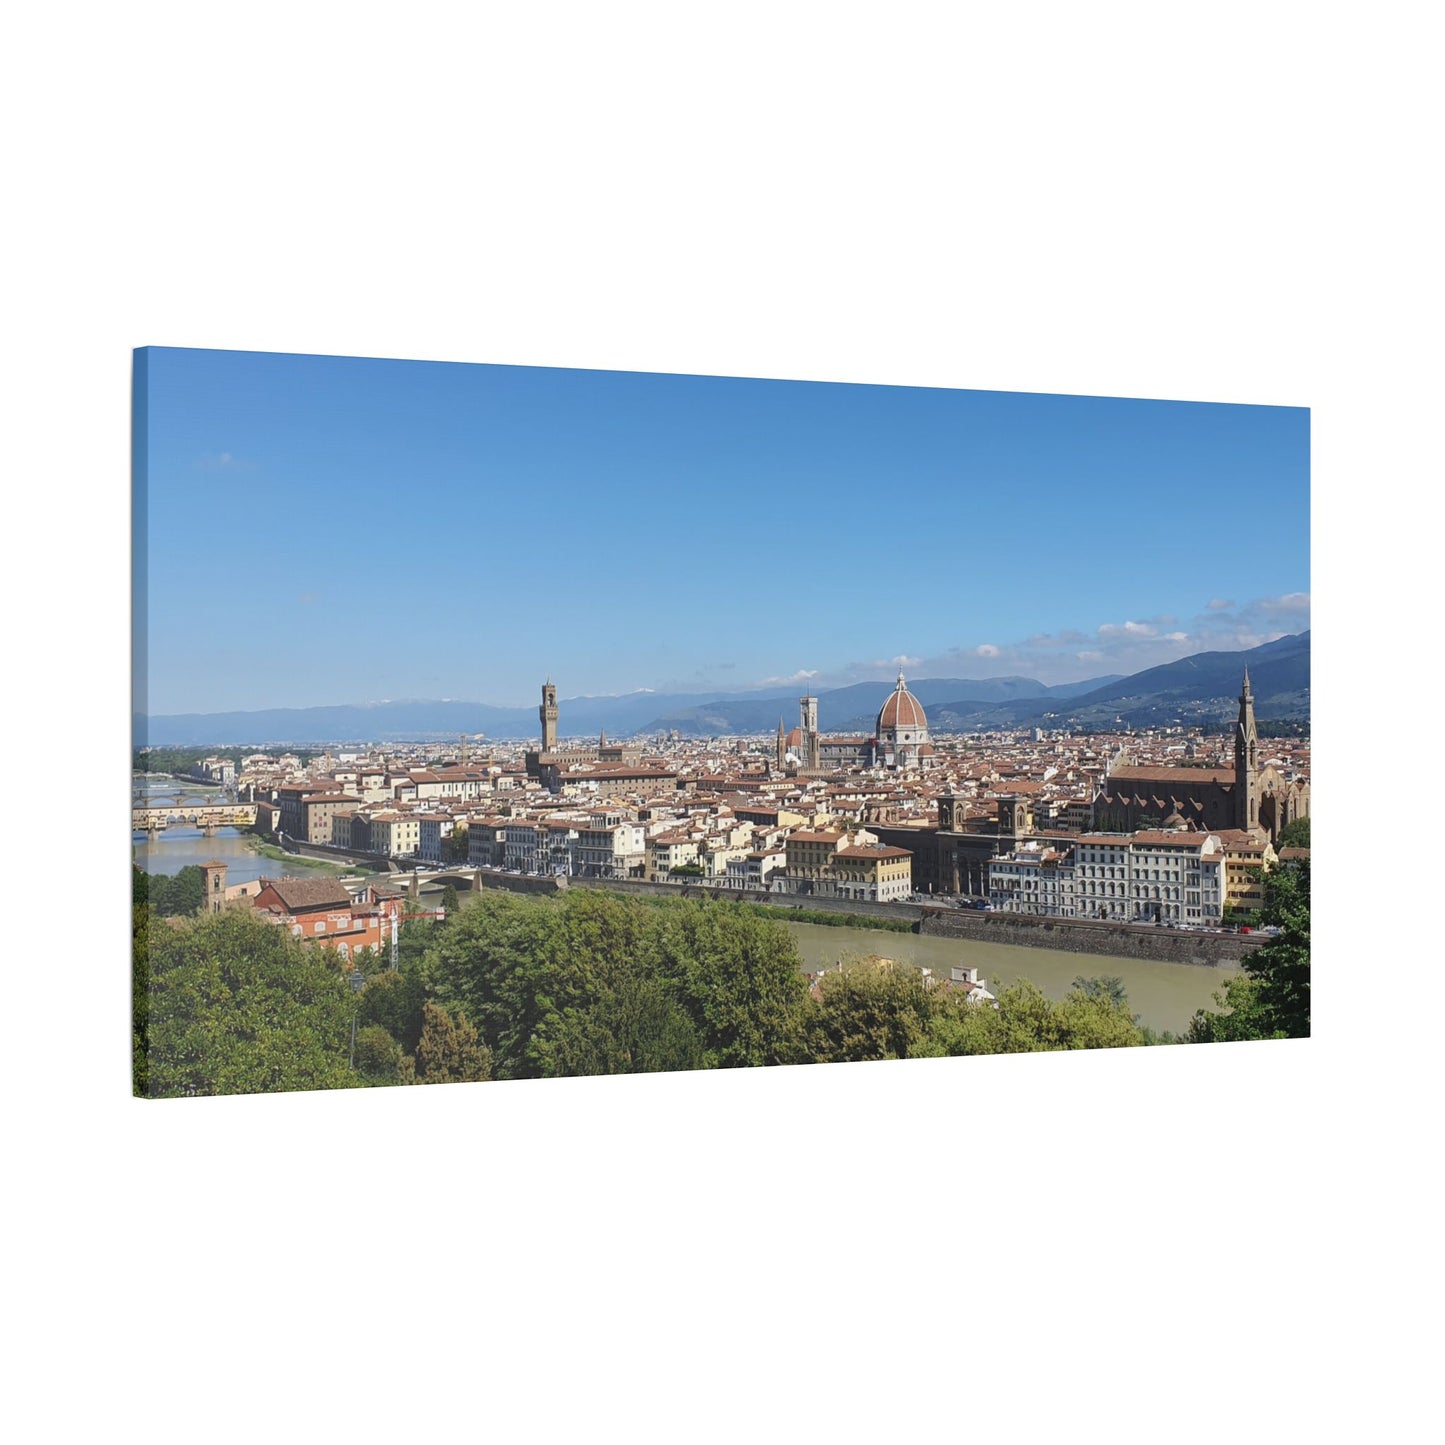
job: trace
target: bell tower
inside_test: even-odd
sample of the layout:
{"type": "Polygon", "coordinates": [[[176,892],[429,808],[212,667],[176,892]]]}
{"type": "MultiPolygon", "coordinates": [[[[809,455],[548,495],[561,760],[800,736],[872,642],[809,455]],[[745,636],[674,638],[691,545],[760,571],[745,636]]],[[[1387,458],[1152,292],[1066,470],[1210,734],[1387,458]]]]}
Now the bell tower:
{"type": "Polygon", "coordinates": [[[1254,711],[1254,701],[1247,667],[1244,672],[1234,744],[1235,762],[1236,828],[1255,829],[1260,826],[1259,815],[1258,737],[1254,711]]]}
{"type": "Polygon", "coordinates": [[[542,699],[539,711],[542,734],[541,751],[546,754],[555,751],[557,739],[558,706],[555,686],[549,679],[544,684],[542,690],[542,699]]]}
{"type": "Polygon", "coordinates": [[[806,768],[815,771],[820,768],[820,741],[818,727],[818,699],[814,696],[805,696],[799,699],[801,728],[805,752],[806,768]]]}
{"type": "Polygon", "coordinates": [[[228,866],[224,861],[213,860],[201,865],[203,896],[201,912],[209,914],[222,912],[225,903],[226,881],[228,866]]]}

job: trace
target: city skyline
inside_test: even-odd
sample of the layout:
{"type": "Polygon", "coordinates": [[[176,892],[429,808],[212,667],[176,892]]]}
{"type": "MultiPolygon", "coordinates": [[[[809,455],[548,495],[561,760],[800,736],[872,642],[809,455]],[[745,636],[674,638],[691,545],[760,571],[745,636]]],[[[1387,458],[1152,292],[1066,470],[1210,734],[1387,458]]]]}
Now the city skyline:
{"type": "Polygon", "coordinates": [[[792,685],[812,691],[893,677],[1030,677],[1049,686],[1133,671],[1206,650],[1240,650],[1309,628],[1308,411],[1298,408],[153,348],[137,353],[137,710],[153,716],[432,698],[527,706],[542,673],[565,679],[567,696],[737,692],[792,685]],[[241,615],[218,629],[216,601],[241,615]]]}

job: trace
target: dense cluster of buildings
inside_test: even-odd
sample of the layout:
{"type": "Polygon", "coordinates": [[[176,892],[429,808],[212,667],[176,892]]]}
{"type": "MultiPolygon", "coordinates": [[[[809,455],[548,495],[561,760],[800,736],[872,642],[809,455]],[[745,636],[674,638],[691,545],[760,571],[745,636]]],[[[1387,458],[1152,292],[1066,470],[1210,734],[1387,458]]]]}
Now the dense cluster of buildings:
{"type": "Polygon", "coordinates": [[[885,902],[917,897],[961,898],[996,909],[1067,918],[1208,925],[1258,899],[1262,873],[1279,861],[1275,843],[1286,824],[1309,813],[1308,742],[1259,739],[1247,671],[1231,740],[1177,728],[1103,737],[1043,732],[931,737],[924,709],[900,677],[882,701],[872,736],[837,738],[819,732],[816,697],[800,698],[799,726],[772,739],[653,740],[645,744],[559,740],[556,687],[548,680],[542,692],[540,747],[494,748],[484,757],[438,756],[437,745],[327,754],[309,765],[258,755],[244,759],[237,788],[261,810],[261,825],[289,839],[360,855],[568,877],[702,883],[710,888],[885,902]]]}

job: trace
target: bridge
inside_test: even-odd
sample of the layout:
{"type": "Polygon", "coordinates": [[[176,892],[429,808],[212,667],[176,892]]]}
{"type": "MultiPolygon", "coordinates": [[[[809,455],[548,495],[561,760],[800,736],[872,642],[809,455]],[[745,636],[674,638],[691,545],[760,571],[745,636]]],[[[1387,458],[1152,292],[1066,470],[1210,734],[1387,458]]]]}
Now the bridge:
{"type": "Polygon", "coordinates": [[[251,827],[256,821],[257,809],[255,804],[228,804],[196,805],[179,803],[134,807],[132,811],[133,832],[155,833],[173,825],[196,826],[208,835],[220,826],[251,827]]]}

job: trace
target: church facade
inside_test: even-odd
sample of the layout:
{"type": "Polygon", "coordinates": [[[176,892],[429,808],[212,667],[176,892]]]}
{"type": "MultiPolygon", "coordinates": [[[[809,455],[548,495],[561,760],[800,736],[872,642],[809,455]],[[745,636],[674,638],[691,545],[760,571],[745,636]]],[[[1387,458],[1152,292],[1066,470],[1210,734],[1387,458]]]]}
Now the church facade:
{"type": "Polygon", "coordinates": [[[1287,779],[1275,766],[1259,764],[1259,744],[1250,679],[1245,669],[1235,731],[1233,768],[1210,768],[1114,765],[1094,802],[1094,827],[1106,831],[1131,832],[1147,827],[1186,827],[1202,831],[1243,830],[1274,843],[1288,823],[1309,815],[1310,784],[1287,779]]]}

